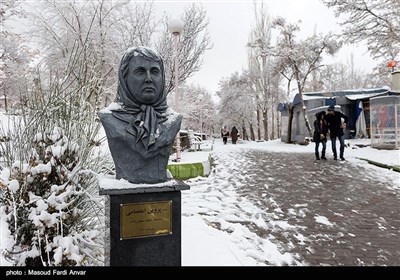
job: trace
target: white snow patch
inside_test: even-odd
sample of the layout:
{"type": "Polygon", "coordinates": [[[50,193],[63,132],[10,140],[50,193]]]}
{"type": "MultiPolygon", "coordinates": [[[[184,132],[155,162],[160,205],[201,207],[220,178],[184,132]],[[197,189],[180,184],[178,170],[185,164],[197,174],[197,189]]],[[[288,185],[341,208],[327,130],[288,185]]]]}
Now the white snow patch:
{"type": "Polygon", "coordinates": [[[325,216],[321,216],[317,215],[316,217],[315,215],[315,219],[317,223],[323,224],[328,226],[332,226],[334,225],[330,222],[329,221],[325,216]]]}
{"type": "Polygon", "coordinates": [[[14,179],[10,181],[8,185],[8,189],[15,193],[19,188],[19,182],[16,180],[14,179]]]}
{"type": "Polygon", "coordinates": [[[110,114],[111,114],[113,110],[117,110],[122,109],[121,105],[119,103],[113,102],[111,103],[107,106],[107,107],[100,110],[99,113],[110,114]]]}

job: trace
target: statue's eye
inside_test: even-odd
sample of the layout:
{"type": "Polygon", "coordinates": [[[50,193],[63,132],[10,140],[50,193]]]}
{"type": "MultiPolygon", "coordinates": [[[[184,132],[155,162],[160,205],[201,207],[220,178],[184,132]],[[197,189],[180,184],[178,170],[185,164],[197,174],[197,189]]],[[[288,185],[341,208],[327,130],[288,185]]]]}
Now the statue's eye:
{"type": "Polygon", "coordinates": [[[159,72],[161,72],[159,68],[152,68],[151,71],[152,74],[157,75],[161,73],[159,72]]]}
{"type": "Polygon", "coordinates": [[[142,68],[138,68],[134,70],[134,74],[139,75],[146,73],[144,72],[146,71],[142,68]]]}

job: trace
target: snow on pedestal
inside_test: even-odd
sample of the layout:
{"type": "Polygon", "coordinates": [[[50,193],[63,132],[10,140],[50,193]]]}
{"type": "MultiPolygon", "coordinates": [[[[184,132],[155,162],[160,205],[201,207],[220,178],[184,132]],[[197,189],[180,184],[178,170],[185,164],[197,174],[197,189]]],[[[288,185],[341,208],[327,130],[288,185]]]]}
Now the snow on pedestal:
{"type": "Polygon", "coordinates": [[[139,193],[162,192],[188,190],[190,187],[186,184],[181,181],[171,179],[165,182],[153,184],[135,184],[131,183],[124,179],[117,180],[114,176],[99,176],[99,184],[100,188],[99,193],[101,195],[113,195],[130,194],[139,193]]]}

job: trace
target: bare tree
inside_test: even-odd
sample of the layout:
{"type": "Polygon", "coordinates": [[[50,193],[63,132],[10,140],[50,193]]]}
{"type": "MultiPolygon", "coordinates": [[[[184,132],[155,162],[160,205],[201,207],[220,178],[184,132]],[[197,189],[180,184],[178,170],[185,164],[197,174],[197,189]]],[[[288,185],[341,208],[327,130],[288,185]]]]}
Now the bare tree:
{"type": "Polygon", "coordinates": [[[17,18],[24,17],[26,15],[24,10],[21,6],[22,2],[21,0],[2,0],[0,8],[0,21],[3,28],[7,25],[7,21],[17,18]]]}
{"type": "Polygon", "coordinates": [[[242,133],[245,140],[248,137],[247,132],[247,125],[249,128],[250,134],[253,141],[255,140],[254,125],[257,121],[257,117],[255,114],[257,107],[255,103],[254,95],[249,88],[248,75],[245,73],[240,75],[236,72],[231,75],[228,79],[224,79],[220,81],[220,90],[216,93],[220,98],[219,114],[221,118],[220,126],[224,125],[233,126],[233,125],[237,126],[242,125],[242,133]]]}
{"type": "MultiPolygon", "coordinates": [[[[79,87],[87,82],[86,77],[95,73],[94,77],[97,81],[91,91],[82,91],[88,96],[82,96],[82,98],[89,101],[98,107],[109,102],[115,96],[118,79],[117,70],[122,54],[128,47],[140,45],[144,45],[158,49],[165,60],[167,84],[167,90],[170,91],[174,88],[172,72],[173,67],[171,36],[167,30],[167,16],[163,21],[155,19],[153,1],[144,2],[95,0],[81,1],[73,0],[67,1],[44,0],[33,3],[26,2],[24,6],[29,10],[27,22],[30,43],[36,45],[42,59],[41,67],[58,76],[69,77],[69,81],[64,81],[64,86],[74,86],[79,87]],[[161,34],[156,39],[156,32],[162,30],[161,34]],[[155,29],[161,23],[162,28],[155,29]],[[153,43],[158,38],[157,44],[153,43]],[[74,65],[74,69],[68,67],[74,65]],[[71,73],[66,73],[67,69],[71,73]],[[78,78],[77,73],[81,74],[78,78]]],[[[185,23],[185,29],[181,37],[180,79],[181,83],[200,69],[202,62],[201,57],[207,49],[211,48],[208,30],[208,21],[205,10],[199,6],[191,4],[182,17],[185,23]]],[[[15,1],[8,0],[10,6],[14,7],[15,1]]]]}
{"type": "MultiPolygon", "coordinates": [[[[352,89],[359,88],[368,88],[381,87],[386,83],[384,83],[372,73],[368,74],[362,71],[357,70],[352,60],[350,60],[348,64],[338,64],[328,65],[319,71],[321,76],[322,86],[321,91],[335,91],[352,89]]],[[[387,76],[387,69],[385,69],[386,73],[387,76]]]]}
{"type": "Polygon", "coordinates": [[[273,48],[270,49],[271,55],[275,55],[281,58],[281,64],[291,68],[293,76],[297,83],[297,89],[300,96],[304,120],[307,129],[311,138],[312,130],[307,115],[307,109],[304,103],[303,94],[307,80],[310,74],[317,69],[323,66],[320,62],[324,52],[330,55],[335,54],[339,49],[341,45],[331,34],[325,36],[319,35],[314,35],[304,40],[296,41],[295,34],[299,29],[298,25],[286,23],[285,19],[279,17],[274,20],[274,25],[280,32],[280,36],[277,45],[273,48]]]}
{"type": "Polygon", "coordinates": [[[266,49],[270,46],[271,36],[271,27],[269,15],[263,3],[261,3],[261,7],[258,7],[257,3],[254,3],[254,9],[255,23],[251,30],[248,46],[249,46],[248,52],[249,62],[249,88],[253,91],[257,106],[256,113],[257,111],[257,125],[258,139],[261,139],[260,127],[259,123],[260,119],[260,110],[262,116],[264,135],[264,140],[269,140],[268,131],[268,112],[270,100],[270,85],[271,73],[270,69],[271,65],[268,60],[266,49]]]}
{"type": "MultiPolygon", "coordinates": [[[[120,58],[128,45],[145,43],[149,42],[154,30],[154,23],[150,19],[153,11],[151,4],[147,3],[136,4],[131,7],[129,1],[114,2],[102,0],[76,1],[64,1],[44,0],[36,3],[31,7],[30,20],[32,24],[31,35],[31,40],[40,47],[43,61],[48,69],[54,73],[68,69],[72,71],[70,77],[75,76],[74,83],[84,84],[88,81],[84,78],[91,72],[95,72],[97,81],[95,87],[83,98],[89,100],[97,106],[107,102],[115,93],[117,78],[117,66],[120,58]],[[68,65],[75,65],[76,69],[71,69],[68,65]],[[79,57],[79,64],[73,61],[79,57]],[[78,72],[84,76],[77,77],[78,72]],[[71,56],[71,52],[75,54],[71,56]]],[[[70,76],[63,73],[62,76],[70,76]]]]}
{"type": "MultiPolygon", "coordinates": [[[[202,55],[208,50],[212,48],[212,46],[208,29],[209,20],[206,16],[206,10],[200,5],[192,2],[184,11],[184,13],[181,17],[184,27],[179,39],[179,83],[183,83],[186,79],[192,76],[195,72],[199,71],[202,64],[202,55]]],[[[162,21],[164,26],[160,39],[156,42],[155,47],[164,58],[166,74],[166,89],[169,94],[175,87],[174,83],[175,79],[174,75],[173,50],[171,34],[168,31],[168,23],[170,19],[168,15],[165,15],[162,21]]]]}
{"type": "MultiPolygon", "coordinates": [[[[212,100],[211,94],[204,88],[197,85],[190,84],[190,85],[185,84],[180,86],[181,93],[184,93],[184,97],[180,103],[180,112],[183,116],[182,129],[191,129],[195,131],[197,130],[200,131],[203,127],[202,131],[207,131],[205,128],[206,126],[211,127],[216,125],[215,118],[216,113],[215,106],[212,100]],[[198,99],[201,94],[203,96],[202,100],[198,99]]],[[[175,104],[175,95],[173,91],[173,93],[168,95],[168,103],[175,104]]]]}
{"type": "Polygon", "coordinates": [[[31,48],[29,48],[23,38],[13,28],[11,22],[24,18],[25,14],[20,5],[20,1],[12,0],[2,1],[0,8],[0,20],[1,24],[0,33],[1,38],[0,43],[0,89],[1,107],[4,103],[4,107],[7,112],[10,102],[12,107],[19,98],[18,92],[22,83],[29,73],[30,69],[29,64],[36,54],[31,48]]]}
{"type": "Polygon", "coordinates": [[[280,72],[283,77],[287,80],[287,85],[286,94],[283,95],[285,101],[287,105],[288,115],[289,113],[287,132],[287,136],[286,143],[292,143],[291,137],[292,129],[292,121],[293,119],[294,107],[290,97],[291,91],[291,83],[294,78],[294,72],[293,72],[291,67],[287,67],[286,65],[282,64],[281,67],[280,72]]]}
{"type": "Polygon", "coordinates": [[[321,0],[328,8],[334,8],[336,16],[342,18],[341,25],[345,28],[343,32],[344,39],[350,43],[357,43],[362,41],[366,41],[370,52],[375,58],[394,59],[400,55],[400,1],[396,0],[328,0],[321,0]]]}

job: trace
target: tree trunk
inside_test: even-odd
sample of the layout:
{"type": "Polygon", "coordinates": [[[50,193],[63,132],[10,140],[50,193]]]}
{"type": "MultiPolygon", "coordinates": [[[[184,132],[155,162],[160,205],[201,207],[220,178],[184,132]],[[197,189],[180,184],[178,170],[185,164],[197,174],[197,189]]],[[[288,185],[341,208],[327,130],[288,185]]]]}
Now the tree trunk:
{"type": "MultiPolygon", "coordinates": [[[[308,118],[307,113],[307,109],[305,105],[304,106],[304,101],[302,97],[301,97],[301,101],[302,109],[305,125],[308,131],[309,135],[309,137],[312,137],[312,131],[308,118]]],[[[300,95],[302,96],[302,94],[300,95]]]]}
{"type": "Polygon", "coordinates": [[[246,128],[244,120],[243,119],[242,126],[242,139],[245,140],[249,140],[249,139],[246,128]]]}
{"type": "Polygon", "coordinates": [[[271,112],[271,118],[272,122],[271,127],[271,140],[275,139],[275,112],[274,114],[275,110],[272,109],[271,112]]]}
{"type": "Polygon", "coordinates": [[[300,80],[298,72],[297,71],[297,76],[296,81],[297,79],[298,90],[301,102],[302,109],[304,120],[304,122],[309,134],[309,137],[312,137],[312,130],[310,124],[308,120],[307,113],[307,109],[304,102],[303,95],[303,88],[300,83],[300,80]]]}
{"type": "Polygon", "coordinates": [[[253,125],[254,124],[250,123],[250,136],[252,141],[255,141],[255,134],[254,130],[253,125]]]}
{"type": "Polygon", "coordinates": [[[257,108],[257,132],[258,140],[261,140],[261,136],[260,121],[260,110],[257,108]]]}
{"type": "Polygon", "coordinates": [[[291,104],[288,105],[288,110],[289,116],[288,123],[287,138],[286,143],[292,143],[291,137],[292,135],[292,124],[294,112],[294,106],[291,104]]]}
{"type": "Polygon", "coordinates": [[[5,112],[8,113],[8,107],[7,100],[7,96],[8,95],[4,94],[4,100],[5,112]]]}
{"type": "Polygon", "coordinates": [[[278,111],[276,115],[277,131],[277,138],[280,138],[281,137],[281,133],[280,129],[281,131],[280,122],[280,115],[278,111]]]}
{"type": "Polygon", "coordinates": [[[264,140],[268,141],[269,140],[269,136],[268,134],[269,130],[268,125],[268,111],[267,108],[264,112],[263,110],[263,118],[264,134],[264,140]]]}

